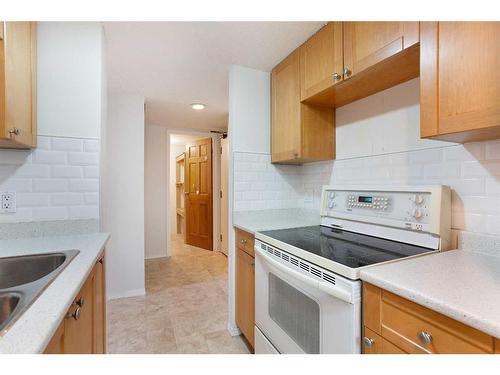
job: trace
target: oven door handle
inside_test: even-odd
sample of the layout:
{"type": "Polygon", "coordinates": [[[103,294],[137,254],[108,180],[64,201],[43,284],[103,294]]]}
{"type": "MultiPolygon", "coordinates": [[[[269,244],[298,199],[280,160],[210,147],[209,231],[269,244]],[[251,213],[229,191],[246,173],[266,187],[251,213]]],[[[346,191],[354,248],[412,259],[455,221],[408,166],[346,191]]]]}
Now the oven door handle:
{"type": "Polygon", "coordinates": [[[264,261],[290,276],[296,279],[320,290],[332,296],[351,304],[354,304],[353,298],[352,294],[341,289],[324,281],[315,279],[307,276],[302,273],[292,269],[273,259],[269,256],[262,250],[256,246],[255,251],[262,259],[264,261]]]}

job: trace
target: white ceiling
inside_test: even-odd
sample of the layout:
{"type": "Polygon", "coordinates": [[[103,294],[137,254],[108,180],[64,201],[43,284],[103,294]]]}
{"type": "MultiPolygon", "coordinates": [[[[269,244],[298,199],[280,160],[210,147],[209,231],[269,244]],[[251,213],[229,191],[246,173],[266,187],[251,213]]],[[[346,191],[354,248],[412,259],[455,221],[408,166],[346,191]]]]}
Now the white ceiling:
{"type": "Polygon", "coordinates": [[[206,129],[221,129],[227,127],[228,95],[228,72],[231,65],[235,64],[268,71],[322,26],[323,22],[105,22],[106,51],[108,84],[109,91],[113,92],[143,95],[146,99],[146,123],[175,128],[206,129]],[[206,104],[207,108],[202,111],[193,111],[188,104],[199,102],[206,104]]]}
{"type": "Polygon", "coordinates": [[[199,139],[207,138],[209,136],[198,135],[178,134],[171,134],[170,137],[170,142],[171,144],[180,145],[185,145],[195,141],[199,139]]]}

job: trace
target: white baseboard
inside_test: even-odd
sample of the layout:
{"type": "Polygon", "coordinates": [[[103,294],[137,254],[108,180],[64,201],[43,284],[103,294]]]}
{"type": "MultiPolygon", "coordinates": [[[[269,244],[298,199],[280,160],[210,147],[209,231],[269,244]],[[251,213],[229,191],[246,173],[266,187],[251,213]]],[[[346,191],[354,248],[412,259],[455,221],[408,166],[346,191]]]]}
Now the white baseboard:
{"type": "Polygon", "coordinates": [[[237,336],[241,335],[241,331],[240,330],[237,326],[232,324],[228,322],[227,328],[231,336],[237,336]]]}
{"type": "Polygon", "coordinates": [[[145,295],[145,290],[143,287],[142,289],[130,290],[117,293],[109,294],[107,296],[107,301],[115,299],[139,296],[145,295]]]}

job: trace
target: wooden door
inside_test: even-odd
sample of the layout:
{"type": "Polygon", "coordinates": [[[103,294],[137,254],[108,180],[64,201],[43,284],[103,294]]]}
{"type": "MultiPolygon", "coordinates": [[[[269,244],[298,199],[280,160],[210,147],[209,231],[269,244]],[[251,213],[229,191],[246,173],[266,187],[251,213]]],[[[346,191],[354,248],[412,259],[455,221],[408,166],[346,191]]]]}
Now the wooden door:
{"type": "Polygon", "coordinates": [[[421,133],[423,137],[452,134],[448,139],[461,142],[500,137],[500,22],[422,22],[421,81],[421,133]],[[454,137],[453,133],[465,132],[454,137]]]}
{"type": "Polygon", "coordinates": [[[95,275],[94,282],[94,294],[95,307],[94,316],[95,328],[94,353],[98,354],[102,354],[106,353],[106,308],[105,285],[105,278],[104,255],[96,264],[94,268],[95,275]]]}
{"type": "Polygon", "coordinates": [[[300,100],[299,63],[299,51],[296,50],[272,70],[271,77],[272,115],[271,143],[272,153],[272,162],[278,162],[296,159],[300,157],[301,145],[301,123],[300,100]]]}
{"type": "Polygon", "coordinates": [[[197,141],[190,145],[186,145],[185,166],[186,164],[185,177],[186,198],[185,201],[186,209],[185,213],[186,221],[186,243],[195,246],[209,250],[213,250],[213,218],[212,195],[212,138],[205,138],[197,141]]]}
{"type": "Polygon", "coordinates": [[[343,22],[343,28],[344,52],[344,79],[348,78],[374,65],[379,62],[388,58],[419,42],[419,22],[343,22]]]}
{"type": "Polygon", "coordinates": [[[236,322],[239,328],[252,346],[254,346],[255,305],[255,281],[254,258],[236,246],[236,322]]]}
{"type": "Polygon", "coordinates": [[[3,53],[4,87],[4,98],[0,98],[2,102],[3,124],[3,136],[12,142],[14,147],[36,147],[36,23],[28,22],[5,22],[5,34],[1,41],[3,53]]]}
{"type": "Polygon", "coordinates": [[[227,256],[228,254],[228,150],[229,152],[228,143],[228,139],[221,139],[221,206],[220,218],[221,226],[221,232],[220,251],[227,256]]]}
{"type": "Polygon", "coordinates": [[[95,327],[94,323],[95,305],[94,301],[95,291],[95,275],[93,272],[88,278],[77,297],[74,304],[70,309],[65,321],[64,348],[64,352],[70,354],[90,354],[94,353],[94,347],[95,327]]]}
{"type": "Polygon", "coordinates": [[[311,96],[320,92],[342,81],[343,59],[342,22],[330,22],[309,39],[305,44],[300,47],[300,80],[301,100],[304,100],[311,96]]]}
{"type": "Polygon", "coordinates": [[[58,328],[52,337],[51,340],[47,346],[44,351],[44,354],[64,354],[64,328],[65,322],[63,321],[58,328]]]}

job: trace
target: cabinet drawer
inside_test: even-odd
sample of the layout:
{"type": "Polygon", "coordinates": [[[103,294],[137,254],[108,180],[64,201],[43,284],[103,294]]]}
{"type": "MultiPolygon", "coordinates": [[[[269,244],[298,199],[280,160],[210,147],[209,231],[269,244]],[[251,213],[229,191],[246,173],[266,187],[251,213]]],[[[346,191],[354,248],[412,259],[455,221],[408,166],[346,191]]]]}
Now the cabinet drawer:
{"type": "Polygon", "coordinates": [[[362,344],[363,346],[363,354],[407,354],[407,353],[382,337],[377,334],[365,326],[364,329],[364,335],[362,344]]]}
{"type": "Polygon", "coordinates": [[[446,353],[450,354],[467,353],[492,353],[494,349],[493,338],[488,335],[445,316],[386,291],[382,289],[381,304],[381,335],[386,339],[409,353],[446,353]]]}
{"type": "Polygon", "coordinates": [[[237,247],[251,256],[254,257],[254,249],[255,239],[254,235],[236,228],[236,245],[237,247]]]}

